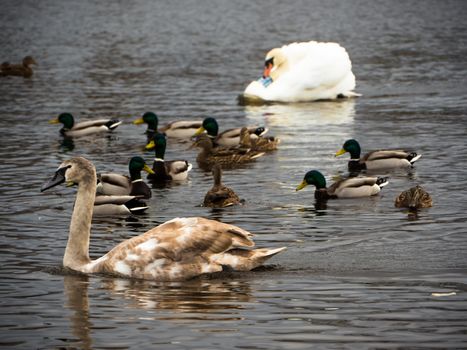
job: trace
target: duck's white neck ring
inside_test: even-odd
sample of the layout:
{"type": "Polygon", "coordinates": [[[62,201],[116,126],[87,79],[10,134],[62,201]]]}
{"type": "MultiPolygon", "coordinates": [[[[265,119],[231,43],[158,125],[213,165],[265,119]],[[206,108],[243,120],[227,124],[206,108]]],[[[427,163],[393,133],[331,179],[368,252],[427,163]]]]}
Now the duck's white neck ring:
{"type": "Polygon", "coordinates": [[[156,161],[164,162],[164,159],[160,158],[154,158],[154,161],[158,162],[156,161]]]}

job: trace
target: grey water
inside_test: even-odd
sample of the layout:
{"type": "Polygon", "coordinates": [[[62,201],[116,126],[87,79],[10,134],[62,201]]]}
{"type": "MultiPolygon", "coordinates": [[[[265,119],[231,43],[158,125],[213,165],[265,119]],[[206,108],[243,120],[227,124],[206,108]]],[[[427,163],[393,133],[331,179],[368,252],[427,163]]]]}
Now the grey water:
{"type": "Polygon", "coordinates": [[[466,202],[467,106],[466,64],[467,50],[467,4],[463,1],[318,1],[113,1],[4,0],[0,14],[0,61],[15,62],[30,54],[39,63],[32,78],[4,77],[0,79],[0,222],[0,347],[7,349],[329,349],[467,348],[467,206],[466,202]],[[154,190],[145,214],[129,218],[94,218],[89,253],[95,259],[120,242],[174,217],[201,216],[234,224],[253,232],[258,247],[288,246],[288,250],[270,260],[265,268],[247,273],[229,273],[175,283],[160,283],[64,273],[61,267],[75,191],[64,187],[41,194],[38,189],[63,160],[80,154],[93,161],[99,171],[127,172],[128,158],[141,154],[150,164],[154,154],[142,151],[145,141],[144,128],[130,123],[149,109],[159,114],[161,125],[173,121],[215,116],[223,129],[250,124],[264,125],[282,140],[279,149],[251,164],[224,172],[224,181],[246,201],[244,205],[216,211],[199,206],[213,179],[195,165],[196,152],[186,144],[169,139],[166,159],[186,159],[194,164],[188,182],[154,190]],[[357,80],[358,99],[285,105],[241,106],[236,99],[250,81],[260,76],[266,51],[294,41],[336,41],[348,50],[357,80]],[[347,157],[333,157],[347,138],[357,138],[364,149],[411,147],[423,155],[412,169],[387,172],[391,183],[373,198],[329,201],[325,207],[315,205],[312,188],[294,192],[307,170],[319,169],[329,182],[346,174],[347,157]],[[65,144],[56,125],[48,125],[48,120],[67,110],[80,119],[111,117],[124,121],[111,136],[76,139],[65,144]],[[434,206],[413,215],[394,207],[395,196],[418,183],[433,196],[434,206]]]}

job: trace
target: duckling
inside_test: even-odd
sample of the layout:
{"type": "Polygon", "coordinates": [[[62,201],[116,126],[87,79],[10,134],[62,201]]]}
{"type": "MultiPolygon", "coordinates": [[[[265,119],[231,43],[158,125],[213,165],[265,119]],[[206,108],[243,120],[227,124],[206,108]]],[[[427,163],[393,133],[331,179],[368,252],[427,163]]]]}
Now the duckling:
{"type": "Polygon", "coordinates": [[[166,147],[166,138],[164,134],[156,133],[151,141],[146,147],[149,149],[155,148],[155,157],[153,165],[153,173],[149,174],[147,178],[153,182],[178,181],[182,181],[187,179],[189,171],[192,169],[192,164],[185,160],[179,160],[165,161],[164,159],[166,147]]]}
{"type": "Polygon", "coordinates": [[[225,266],[237,271],[249,271],[261,265],[268,259],[286,249],[287,247],[251,249],[255,245],[251,233],[236,226],[198,217],[172,219],[142,234],[123,241],[103,256],[95,260],[90,260],[89,253],[93,205],[96,191],[96,173],[93,164],[83,157],[77,157],[63,162],[50,180],[41,187],[41,192],[63,183],[70,185],[78,185],[78,189],[70,225],[67,244],[63,258],[63,266],[67,269],[87,274],[104,273],[120,277],[143,279],[158,281],[177,281],[186,280],[204,274],[222,271],[225,266]]]}
{"type": "MultiPolygon", "coordinates": [[[[240,134],[241,128],[235,128],[226,130],[218,135],[219,127],[216,118],[208,117],[203,120],[202,125],[192,136],[198,136],[206,131],[207,134],[213,141],[214,148],[218,145],[231,147],[232,146],[238,146],[240,142],[240,134]]],[[[249,126],[248,130],[252,138],[263,135],[269,130],[263,127],[249,126]]]]}
{"type": "Polygon", "coordinates": [[[349,171],[358,171],[367,169],[369,170],[398,168],[405,167],[409,167],[422,156],[413,151],[397,150],[379,150],[370,152],[361,157],[360,158],[361,150],[359,143],[355,139],[350,139],[345,142],[342,149],[335,153],[335,157],[339,156],[349,152],[351,157],[348,166],[349,171]]]}
{"type": "Polygon", "coordinates": [[[154,172],[145,162],[142,157],[135,156],[130,159],[129,164],[129,169],[130,177],[123,175],[112,173],[105,173],[98,175],[97,195],[131,195],[146,199],[151,198],[152,194],[151,190],[147,184],[141,179],[141,171],[145,171],[149,174],[154,174],[154,172]]]}
{"type": "Polygon", "coordinates": [[[30,65],[37,65],[36,61],[31,56],[27,56],[23,58],[22,64],[11,64],[8,62],[3,62],[0,66],[0,76],[22,76],[28,78],[33,75],[33,71],[30,65]]]}
{"type": "Polygon", "coordinates": [[[202,120],[184,121],[175,121],[168,124],[164,126],[158,130],[158,117],[155,113],[151,112],[145,112],[142,117],[137,119],[133,121],[133,124],[137,125],[145,123],[147,124],[146,134],[147,136],[147,143],[148,145],[153,138],[155,133],[159,132],[164,133],[167,137],[185,139],[189,140],[196,131],[200,128],[202,124],[202,120]]]}
{"type": "Polygon", "coordinates": [[[253,151],[268,152],[276,150],[281,139],[274,137],[269,137],[259,136],[255,138],[252,138],[247,128],[243,127],[240,132],[240,148],[249,149],[253,151]]]}
{"type": "Polygon", "coordinates": [[[381,190],[381,188],[388,184],[388,178],[376,177],[353,177],[337,181],[329,187],[326,187],[326,181],[322,173],[316,170],[311,170],[305,174],[303,181],[297,186],[296,191],[298,191],[309,185],[315,185],[316,188],[315,193],[315,198],[318,200],[323,200],[341,198],[352,198],[372,196],[378,194],[381,190]]]}
{"type": "Polygon", "coordinates": [[[60,132],[63,136],[69,137],[73,137],[86,136],[92,134],[112,131],[123,122],[115,119],[102,119],[92,120],[75,123],[74,118],[70,113],[61,113],[58,118],[50,120],[49,123],[54,124],[62,123],[64,125],[60,132]]]}
{"type": "Polygon", "coordinates": [[[433,203],[430,194],[424,190],[421,186],[417,185],[416,186],[404,191],[397,196],[395,200],[395,207],[399,208],[403,208],[405,207],[411,209],[409,210],[415,211],[421,208],[427,208],[432,207],[433,203]]]}
{"type": "Polygon", "coordinates": [[[147,210],[148,206],[136,196],[124,195],[99,195],[95,197],[93,209],[93,216],[115,216],[136,214],[140,214],[147,210]]]}
{"type": "Polygon", "coordinates": [[[229,206],[235,205],[240,203],[240,199],[234,191],[228,187],[224,186],[221,181],[222,173],[221,166],[218,164],[214,164],[212,168],[212,172],[214,181],[214,185],[206,194],[204,200],[204,206],[208,207],[217,208],[223,208],[229,206]]]}
{"type": "Polygon", "coordinates": [[[266,153],[247,150],[233,149],[229,149],[217,150],[214,152],[212,141],[206,134],[201,134],[192,146],[202,148],[196,159],[200,167],[204,169],[210,169],[214,164],[218,163],[224,168],[229,168],[234,167],[237,165],[252,161],[259,157],[263,156],[266,153]]]}

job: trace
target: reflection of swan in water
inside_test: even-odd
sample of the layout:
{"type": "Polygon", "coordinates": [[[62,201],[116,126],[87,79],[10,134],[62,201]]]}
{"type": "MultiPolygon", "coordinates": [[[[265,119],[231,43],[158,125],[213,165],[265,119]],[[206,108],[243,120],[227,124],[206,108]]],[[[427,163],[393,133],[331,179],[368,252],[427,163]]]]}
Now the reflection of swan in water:
{"type": "Polygon", "coordinates": [[[335,125],[344,124],[352,124],[354,119],[355,111],[355,100],[343,100],[341,101],[325,101],[312,103],[290,104],[280,104],[257,106],[245,106],[245,111],[246,117],[254,121],[258,122],[266,119],[267,124],[273,126],[298,127],[302,127],[331,124],[335,125]]]}
{"type": "MultiPolygon", "coordinates": [[[[108,278],[103,277],[100,281],[93,279],[91,283],[100,283],[92,289],[95,297],[97,292],[101,297],[107,296],[115,301],[115,312],[127,309],[158,310],[157,313],[144,312],[144,318],[162,319],[178,322],[185,320],[189,321],[203,319],[211,319],[215,321],[238,320],[238,309],[243,309],[245,303],[251,303],[253,299],[249,283],[245,279],[241,281],[223,278],[206,280],[201,278],[183,282],[157,283],[152,281],[108,278]]],[[[98,307],[90,308],[88,298],[88,288],[90,283],[86,275],[73,275],[64,275],[65,307],[71,310],[70,319],[70,327],[75,338],[67,339],[67,343],[81,349],[91,349],[94,342],[92,336],[95,332],[91,318],[97,322],[102,315],[102,310],[98,307]]],[[[128,312],[122,311],[124,316],[128,312]]]]}
{"type": "Polygon", "coordinates": [[[84,275],[64,275],[64,282],[65,307],[73,311],[73,312],[70,316],[70,324],[73,335],[79,339],[80,344],[74,344],[76,348],[85,349],[92,349],[92,344],[91,331],[92,325],[89,319],[88,285],[88,276],[84,275]]]}
{"type": "MultiPolygon", "coordinates": [[[[172,312],[182,313],[203,314],[202,318],[209,318],[205,315],[214,312],[218,315],[222,311],[222,320],[233,319],[238,317],[234,311],[229,318],[229,310],[242,309],[242,303],[251,302],[251,291],[248,282],[244,280],[236,280],[222,277],[208,280],[198,278],[181,282],[160,283],[143,280],[121,279],[106,279],[103,287],[111,291],[113,295],[121,297],[129,304],[125,306],[144,309],[167,310],[173,311],[169,314],[159,313],[155,318],[160,318],[176,320],[185,316],[178,316],[172,312]]],[[[212,315],[214,320],[219,316],[212,315]]],[[[223,271],[222,275],[230,273],[223,271]]]]}

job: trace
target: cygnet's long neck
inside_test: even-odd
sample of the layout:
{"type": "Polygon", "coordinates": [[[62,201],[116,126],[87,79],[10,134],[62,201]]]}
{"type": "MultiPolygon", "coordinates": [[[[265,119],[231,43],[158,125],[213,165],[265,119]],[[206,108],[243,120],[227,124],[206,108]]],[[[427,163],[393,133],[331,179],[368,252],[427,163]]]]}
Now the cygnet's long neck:
{"type": "Polygon", "coordinates": [[[89,257],[89,249],[90,233],[96,189],[96,176],[94,168],[93,172],[87,176],[83,177],[83,180],[79,184],[71,221],[70,226],[69,236],[63,260],[63,265],[74,270],[81,271],[81,267],[91,261],[89,257]]]}

